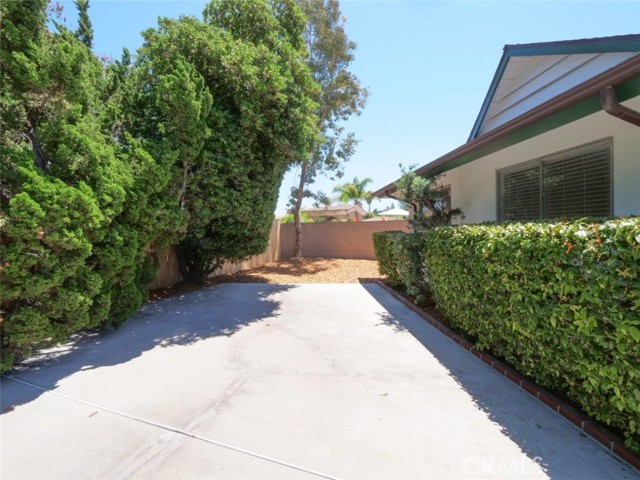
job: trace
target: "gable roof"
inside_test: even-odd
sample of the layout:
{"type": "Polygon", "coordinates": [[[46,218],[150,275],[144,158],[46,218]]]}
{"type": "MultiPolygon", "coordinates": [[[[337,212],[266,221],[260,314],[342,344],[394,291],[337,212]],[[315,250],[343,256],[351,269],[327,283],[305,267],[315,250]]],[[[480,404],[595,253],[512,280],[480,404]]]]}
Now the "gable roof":
{"type": "MultiPolygon", "coordinates": [[[[602,110],[600,92],[607,87],[614,86],[617,94],[617,101],[622,102],[640,95],[640,54],[635,53],[619,63],[567,90],[543,102],[521,114],[483,133],[479,133],[462,146],[415,170],[416,174],[423,176],[437,175],[492,153],[602,110]]],[[[600,48],[610,48],[614,43],[613,38],[620,42],[618,45],[628,49],[634,48],[640,51],[640,35],[627,35],[601,39],[579,40],[567,42],[557,42],[511,46],[514,49],[529,53],[543,45],[550,52],[558,46],[577,49],[585,47],[581,44],[598,40],[606,44],[600,48]]],[[[393,182],[373,192],[373,196],[379,197],[391,196],[397,190],[393,182]]],[[[491,97],[495,81],[495,76],[487,98],[491,97]]],[[[499,65],[496,78],[501,70],[499,65]]],[[[591,43],[590,48],[596,48],[591,43]]],[[[483,115],[482,110],[479,118],[483,115]]]]}
{"type": "Polygon", "coordinates": [[[469,141],[514,118],[528,109],[541,103],[576,86],[586,79],[599,74],[626,60],[640,51],[640,34],[527,44],[505,45],[502,56],[469,137],[469,141]]]}

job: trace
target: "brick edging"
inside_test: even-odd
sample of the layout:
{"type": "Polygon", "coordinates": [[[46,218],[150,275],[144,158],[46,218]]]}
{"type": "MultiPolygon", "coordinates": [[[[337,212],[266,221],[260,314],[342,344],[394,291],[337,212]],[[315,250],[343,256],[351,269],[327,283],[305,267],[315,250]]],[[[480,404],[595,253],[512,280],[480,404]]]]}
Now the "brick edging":
{"type": "Polygon", "coordinates": [[[480,351],[470,342],[430,315],[380,280],[376,280],[375,282],[406,306],[424,319],[438,330],[518,386],[564,418],[634,468],[640,471],[640,457],[626,448],[622,439],[611,432],[605,427],[576,409],[489,354],[480,351]]]}

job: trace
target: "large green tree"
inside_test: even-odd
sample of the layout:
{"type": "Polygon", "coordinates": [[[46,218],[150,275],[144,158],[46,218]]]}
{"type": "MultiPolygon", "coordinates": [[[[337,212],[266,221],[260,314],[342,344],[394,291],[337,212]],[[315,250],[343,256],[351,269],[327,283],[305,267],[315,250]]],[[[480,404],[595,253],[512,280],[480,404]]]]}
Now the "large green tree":
{"type": "Polygon", "coordinates": [[[185,281],[200,282],[225,261],[238,261],[266,249],[279,188],[285,171],[292,162],[309,155],[310,146],[318,133],[312,96],[317,88],[305,62],[304,17],[294,0],[215,0],[205,7],[202,20],[192,17],[182,17],[177,20],[161,19],[157,28],[144,32],[145,43],[139,53],[136,76],[139,83],[129,109],[133,114],[130,130],[157,156],[173,156],[175,184],[185,221],[177,249],[185,281]],[[187,112],[178,116],[174,112],[185,107],[184,89],[179,82],[189,82],[190,101],[186,102],[199,112],[195,116],[187,112]]]}
{"type": "Polygon", "coordinates": [[[314,145],[311,155],[297,158],[296,166],[300,169],[298,186],[291,191],[296,235],[294,257],[302,257],[301,227],[300,212],[305,196],[315,196],[306,186],[313,183],[317,175],[325,174],[333,178],[341,178],[343,162],[348,161],[355,151],[356,141],[354,134],[345,132],[343,122],[353,115],[359,114],[365,105],[368,94],[367,88],[362,87],[357,77],[348,70],[354,59],[355,42],[349,40],[344,28],[345,20],[341,13],[338,0],[297,0],[308,20],[304,35],[309,52],[307,63],[320,86],[320,90],[315,98],[318,105],[317,114],[321,136],[314,145]]]}
{"type": "Polygon", "coordinates": [[[127,167],[116,158],[114,146],[101,133],[97,120],[100,104],[97,93],[101,85],[102,65],[68,30],[52,33],[46,29],[46,2],[2,2],[2,100],[8,108],[2,112],[3,133],[1,151],[0,176],[3,180],[2,199],[2,280],[0,295],[6,317],[2,327],[3,365],[10,364],[14,355],[28,350],[35,341],[46,338],[63,339],[74,330],[95,326],[106,320],[110,309],[109,289],[99,274],[98,244],[106,244],[110,224],[123,209],[128,181],[127,167]]]}
{"type": "Polygon", "coordinates": [[[165,202],[171,177],[169,168],[155,161],[139,142],[127,135],[113,135],[109,118],[119,118],[123,115],[109,115],[107,107],[118,88],[108,94],[109,76],[99,60],[70,32],[59,25],[57,33],[46,30],[45,1],[2,2],[2,45],[11,47],[9,51],[2,50],[2,133],[0,145],[0,176],[2,180],[0,225],[2,269],[0,292],[4,317],[2,324],[2,369],[10,367],[13,361],[47,339],[64,340],[72,332],[120,321],[139,307],[146,297],[146,285],[153,277],[152,246],[165,231],[175,230],[180,223],[173,212],[179,211],[176,200],[165,202]]]}
{"type": "Polygon", "coordinates": [[[91,20],[88,12],[89,8],[89,0],[74,0],[74,3],[78,11],[78,27],[75,34],[77,38],[89,48],[93,48],[93,36],[94,32],[92,26],[91,20]]]}

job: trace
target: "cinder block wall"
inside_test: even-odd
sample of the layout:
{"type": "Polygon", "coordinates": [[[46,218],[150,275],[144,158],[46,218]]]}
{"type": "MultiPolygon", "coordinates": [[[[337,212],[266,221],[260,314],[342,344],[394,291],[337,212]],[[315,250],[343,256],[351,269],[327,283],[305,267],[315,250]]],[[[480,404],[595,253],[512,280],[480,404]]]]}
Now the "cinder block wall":
{"type": "MultiPolygon", "coordinates": [[[[399,230],[409,232],[407,220],[397,220],[395,221],[351,222],[307,223],[302,223],[302,254],[306,257],[321,257],[359,259],[375,259],[372,236],[374,232],[399,230]]],[[[281,224],[280,231],[281,258],[285,259],[292,257],[295,245],[295,226],[291,224],[281,224]]]]}
{"type": "MultiPolygon", "coordinates": [[[[408,224],[406,220],[398,221],[314,223],[302,223],[303,256],[310,257],[346,258],[353,259],[375,259],[372,237],[373,232],[397,230],[408,231],[408,224]]],[[[233,273],[242,270],[253,268],[269,262],[292,257],[295,244],[295,228],[293,224],[281,224],[276,218],[272,226],[270,241],[267,250],[262,254],[252,257],[244,262],[233,264],[229,263],[214,272],[211,276],[233,273]]],[[[171,249],[160,256],[160,267],[155,281],[148,285],[150,289],[167,287],[182,281],[176,253],[171,249]]]]}

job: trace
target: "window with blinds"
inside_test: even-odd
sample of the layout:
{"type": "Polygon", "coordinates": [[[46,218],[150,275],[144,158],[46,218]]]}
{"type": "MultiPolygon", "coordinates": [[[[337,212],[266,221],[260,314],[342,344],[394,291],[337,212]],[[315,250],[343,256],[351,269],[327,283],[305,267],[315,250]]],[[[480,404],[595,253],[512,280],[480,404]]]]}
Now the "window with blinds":
{"type": "Polygon", "coordinates": [[[499,172],[499,219],[524,221],[545,218],[595,216],[607,216],[611,214],[611,145],[608,141],[590,145],[527,163],[521,167],[499,172]]]}
{"type": "Polygon", "coordinates": [[[540,167],[537,165],[521,170],[502,174],[502,220],[531,220],[541,218],[541,184],[540,167]]]}

